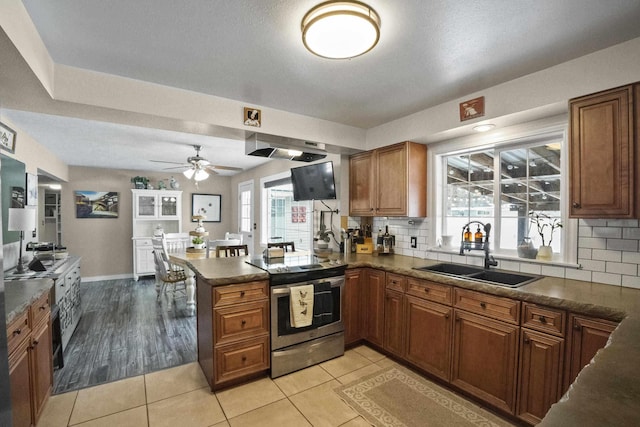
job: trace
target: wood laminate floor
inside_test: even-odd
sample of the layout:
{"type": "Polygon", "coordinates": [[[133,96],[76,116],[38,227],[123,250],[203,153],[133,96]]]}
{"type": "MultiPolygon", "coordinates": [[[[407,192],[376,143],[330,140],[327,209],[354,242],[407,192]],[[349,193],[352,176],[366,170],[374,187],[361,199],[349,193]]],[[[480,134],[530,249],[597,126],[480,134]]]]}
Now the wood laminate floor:
{"type": "Polygon", "coordinates": [[[138,281],[131,279],[81,283],[82,317],[64,353],[64,367],[54,372],[54,394],[70,391],[147,373],[192,362],[197,361],[196,317],[187,315],[186,298],[177,292],[175,300],[169,292],[156,299],[155,280],[142,278],[138,281]]]}

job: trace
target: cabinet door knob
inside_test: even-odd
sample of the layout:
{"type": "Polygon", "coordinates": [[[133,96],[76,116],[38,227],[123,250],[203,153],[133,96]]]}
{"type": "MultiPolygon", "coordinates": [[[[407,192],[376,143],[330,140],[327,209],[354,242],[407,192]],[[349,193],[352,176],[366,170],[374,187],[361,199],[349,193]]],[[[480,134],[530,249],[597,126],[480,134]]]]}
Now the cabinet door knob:
{"type": "Polygon", "coordinates": [[[40,343],[39,342],[38,340],[33,340],[33,345],[36,346],[40,343]]]}
{"type": "Polygon", "coordinates": [[[539,315],[539,319],[542,324],[546,324],[547,322],[547,320],[545,316],[541,315],[540,317],[539,315]]]}
{"type": "Polygon", "coordinates": [[[575,201],[572,205],[574,209],[575,208],[577,209],[581,208],[581,207],[580,203],[576,202],[575,201]]]}
{"type": "Polygon", "coordinates": [[[480,302],[480,306],[481,308],[486,309],[486,303],[484,302],[480,302]]]}
{"type": "Polygon", "coordinates": [[[451,316],[447,313],[447,314],[444,315],[444,318],[447,319],[451,316]]]}
{"type": "Polygon", "coordinates": [[[13,331],[13,336],[20,335],[22,331],[20,330],[22,329],[17,329],[13,331]]]}
{"type": "Polygon", "coordinates": [[[530,343],[530,339],[528,338],[524,338],[524,342],[525,344],[529,344],[530,343]]]}

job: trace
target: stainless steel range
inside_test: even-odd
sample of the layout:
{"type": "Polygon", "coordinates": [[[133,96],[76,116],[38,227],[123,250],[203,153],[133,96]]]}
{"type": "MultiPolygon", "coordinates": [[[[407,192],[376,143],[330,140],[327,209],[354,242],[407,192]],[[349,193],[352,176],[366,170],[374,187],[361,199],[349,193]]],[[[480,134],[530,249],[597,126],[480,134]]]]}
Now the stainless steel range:
{"type": "Polygon", "coordinates": [[[246,262],[270,272],[271,338],[271,377],[275,378],[333,358],[344,354],[344,328],[342,320],[342,294],[344,287],[344,274],[346,266],[338,263],[319,263],[314,257],[300,256],[289,256],[285,258],[269,259],[259,258],[246,262]],[[291,290],[306,285],[312,285],[317,293],[314,299],[314,307],[318,307],[317,298],[322,293],[324,314],[313,318],[313,322],[310,326],[296,327],[292,326],[290,313],[291,307],[291,290]]]}

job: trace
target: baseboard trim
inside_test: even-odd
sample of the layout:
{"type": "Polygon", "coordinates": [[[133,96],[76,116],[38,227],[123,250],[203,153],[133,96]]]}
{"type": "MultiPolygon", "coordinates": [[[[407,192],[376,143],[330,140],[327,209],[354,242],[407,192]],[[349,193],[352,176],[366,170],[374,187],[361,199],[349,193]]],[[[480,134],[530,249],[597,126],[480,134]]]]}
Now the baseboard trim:
{"type": "Polygon", "coordinates": [[[109,280],[116,280],[129,279],[133,278],[133,274],[120,274],[122,275],[117,275],[97,276],[87,277],[83,276],[81,280],[83,282],[87,282],[85,283],[91,282],[109,280]]]}

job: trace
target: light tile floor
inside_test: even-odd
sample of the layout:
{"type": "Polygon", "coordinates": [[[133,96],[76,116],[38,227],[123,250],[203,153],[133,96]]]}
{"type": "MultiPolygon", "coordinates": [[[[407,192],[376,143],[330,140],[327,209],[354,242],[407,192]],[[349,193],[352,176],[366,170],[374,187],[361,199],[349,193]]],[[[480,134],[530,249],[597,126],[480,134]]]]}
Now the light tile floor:
{"type": "Polygon", "coordinates": [[[108,426],[129,427],[151,427],[174,426],[197,427],[221,427],[268,426],[285,427],[291,426],[362,427],[370,425],[339,398],[333,389],[396,363],[390,359],[366,346],[360,346],[345,352],[344,356],[323,363],[276,379],[265,378],[212,394],[197,362],[89,388],[53,396],[49,399],[37,427],[64,427],[71,426],[94,427],[108,426]]]}

